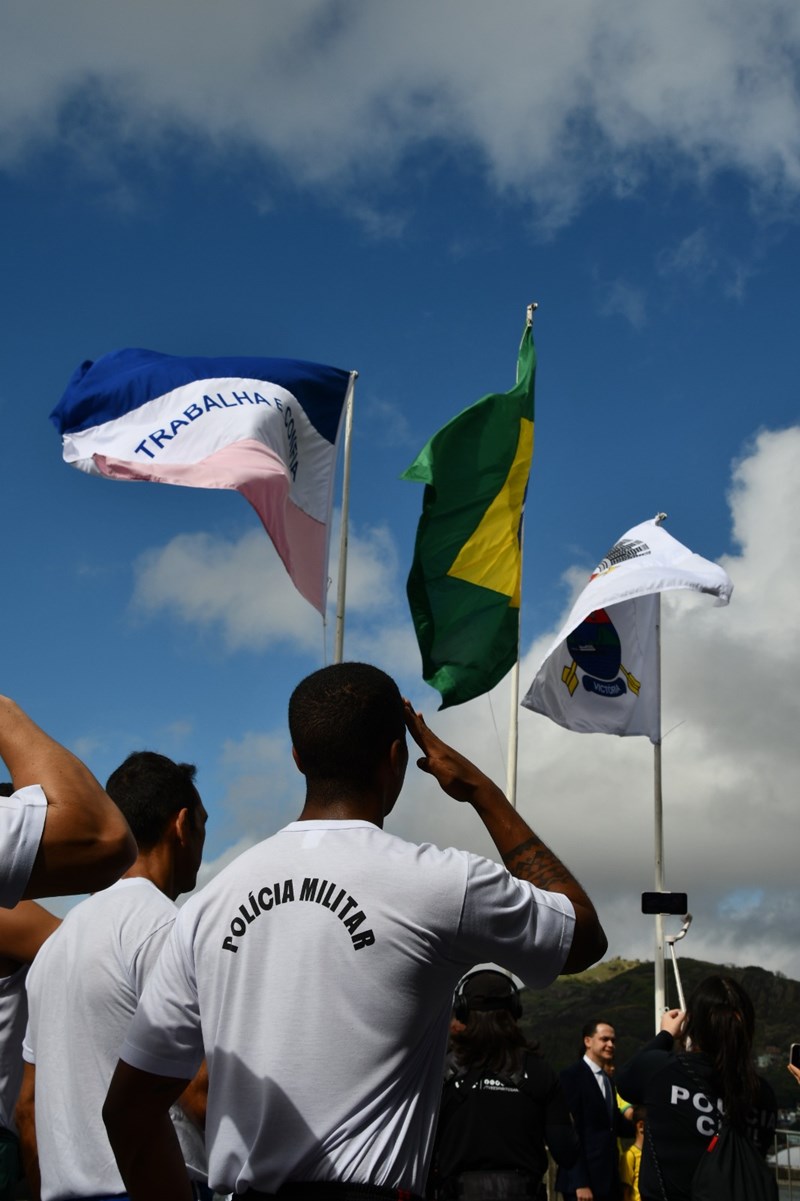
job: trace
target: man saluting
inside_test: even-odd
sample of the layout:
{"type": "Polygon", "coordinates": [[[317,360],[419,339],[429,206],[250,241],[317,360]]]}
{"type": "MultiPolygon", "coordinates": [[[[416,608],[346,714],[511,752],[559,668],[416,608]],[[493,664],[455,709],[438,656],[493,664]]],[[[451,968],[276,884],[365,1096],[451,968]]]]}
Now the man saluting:
{"type": "Polygon", "coordinates": [[[493,960],[519,975],[529,987],[544,988],[563,972],[580,972],[605,953],[606,940],[592,904],[576,880],[479,769],[433,734],[386,674],[366,664],[346,663],[322,669],[300,683],[289,702],[289,722],[295,761],[307,784],[300,819],[241,855],[182,909],[140,1002],[106,1101],[104,1120],[132,1201],[190,1201],[189,1186],[166,1112],[207,1055],[209,1080],[206,1132],[211,1186],[255,1200],[268,1196],[319,1198],[405,1197],[423,1192],[429,1164],[454,985],[473,964],[493,960]],[[423,754],[417,763],[455,800],[473,805],[506,866],[459,850],[413,845],[383,831],[383,823],[400,795],[408,760],[406,727],[423,754]]]}

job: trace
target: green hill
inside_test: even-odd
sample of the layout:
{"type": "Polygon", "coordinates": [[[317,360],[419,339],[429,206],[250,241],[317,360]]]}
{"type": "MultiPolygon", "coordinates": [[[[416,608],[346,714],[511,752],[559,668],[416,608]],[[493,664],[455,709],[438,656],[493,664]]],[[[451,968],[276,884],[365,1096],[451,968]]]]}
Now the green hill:
{"type": "MultiPolygon", "coordinates": [[[[653,963],[615,959],[601,964],[579,975],[559,978],[550,988],[540,992],[524,991],[522,1024],[528,1037],[539,1041],[542,1051],[554,1067],[560,1070],[578,1056],[581,1026],[596,1016],[611,1022],[617,1033],[617,1064],[623,1064],[654,1035],[653,963]]],[[[741,968],[682,958],[678,960],[685,996],[707,975],[722,974],[736,978],[751,996],[756,1012],[755,1055],[774,1053],[775,1064],[758,1070],[771,1081],[780,1105],[794,1108],[800,1101],[800,1091],[786,1070],[790,1042],[800,1041],[800,983],[756,967],[741,968]]],[[[671,963],[667,967],[667,1006],[678,1005],[671,963]]]]}

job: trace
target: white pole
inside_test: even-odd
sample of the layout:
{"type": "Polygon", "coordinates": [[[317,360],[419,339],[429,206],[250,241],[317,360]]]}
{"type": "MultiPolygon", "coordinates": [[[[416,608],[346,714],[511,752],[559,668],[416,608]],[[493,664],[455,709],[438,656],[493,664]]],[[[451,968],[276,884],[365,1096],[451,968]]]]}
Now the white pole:
{"type": "MultiPolygon", "coordinates": [[[[507,757],[506,794],[512,806],[516,808],[518,744],[519,693],[519,630],[521,626],[521,586],[523,562],[523,545],[524,511],[521,516],[519,533],[520,549],[520,624],[518,628],[517,657],[511,671],[510,686],[510,706],[507,757]]],[[[533,316],[538,306],[537,302],[533,302],[527,306],[526,319],[526,328],[532,328],[533,316]]]]}
{"type": "MultiPolygon", "coordinates": [[[[657,893],[664,892],[663,853],[663,806],[661,782],[661,740],[654,744],[654,774],[655,792],[654,811],[655,843],[655,889],[657,893]]],[[[666,1006],[665,971],[665,950],[663,914],[655,914],[655,1028],[657,1033],[660,1028],[660,1020],[666,1006]]]]}
{"type": "MultiPolygon", "coordinates": [[[[654,829],[655,889],[659,893],[664,891],[664,863],[662,772],[661,673],[661,595],[659,591],[656,595],[656,682],[657,726],[658,737],[654,744],[654,829]]],[[[655,1031],[659,1032],[661,1017],[666,1007],[664,923],[662,914],[655,914],[654,998],[655,1012],[655,1031]]],[[[657,524],[661,524],[667,515],[662,513],[656,517],[657,524]]]]}
{"type": "Polygon", "coordinates": [[[510,706],[507,760],[506,795],[512,806],[516,808],[518,740],[519,688],[519,652],[510,674],[510,706]]]}
{"type": "Polygon", "coordinates": [[[343,659],[348,533],[350,482],[350,468],[355,381],[359,373],[352,371],[350,377],[345,402],[345,422],[343,464],[343,481],[338,576],[334,655],[333,663],[341,663],[343,659]]]}

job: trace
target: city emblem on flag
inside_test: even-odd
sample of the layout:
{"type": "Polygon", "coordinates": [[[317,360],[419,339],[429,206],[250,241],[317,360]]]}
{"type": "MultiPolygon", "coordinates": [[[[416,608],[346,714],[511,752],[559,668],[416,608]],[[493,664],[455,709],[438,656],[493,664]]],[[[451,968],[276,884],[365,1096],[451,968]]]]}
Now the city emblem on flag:
{"type": "Polygon", "coordinates": [[[629,687],[634,694],[639,694],[640,683],[633,674],[627,671],[621,661],[622,650],[619,634],[606,610],[600,609],[591,614],[567,637],[566,645],[571,658],[570,664],[563,668],[561,678],[572,696],[578,685],[578,666],[582,672],[581,683],[584,689],[606,697],[616,697],[624,695],[629,687]]]}
{"type": "MultiPolygon", "coordinates": [[[[638,697],[641,683],[634,674],[626,669],[622,661],[622,645],[619,633],[606,609],[599,609],[589,614],[566,638],[566,647],[572,661],[562,669],[561,678],[571,697],[580,683],[585,690],[599,696],[613,698],[622,696],[629,690],[638,697]],[[582,674],[579,678],[578,667],[582,674]]],[[[622,538],[613,546],[591,574],[590,581],[614,570],[619,564],[651,553],[648,545],[640,539],[622,538]]]]}

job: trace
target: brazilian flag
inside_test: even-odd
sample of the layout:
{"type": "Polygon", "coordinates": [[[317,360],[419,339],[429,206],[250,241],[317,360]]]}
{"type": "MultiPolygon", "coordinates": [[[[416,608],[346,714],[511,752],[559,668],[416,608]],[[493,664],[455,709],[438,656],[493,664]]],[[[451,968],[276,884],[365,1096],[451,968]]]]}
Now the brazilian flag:
{"type": "Polygon", "coordinates": [[[442,694],[441,709],[470,700],[492,689],[512,667],[518,654],[521,571],[520,527],[533,450],[535,351],[530,324],[525,329],[519,351],[516,386],[507,393],[487,395],[461,413],[435,434],[401,478],[426,484],[407,592],[422,658],[424,679],[442,694]]]}

